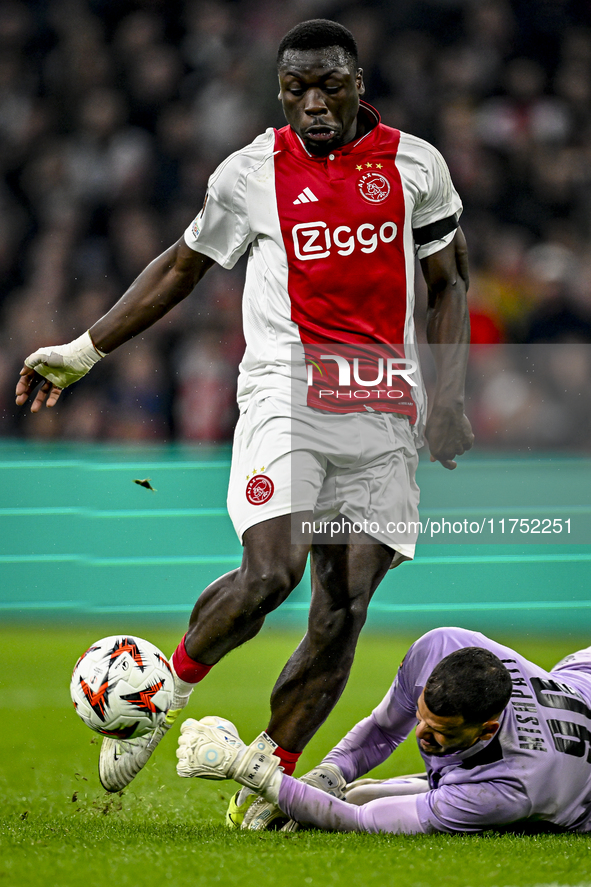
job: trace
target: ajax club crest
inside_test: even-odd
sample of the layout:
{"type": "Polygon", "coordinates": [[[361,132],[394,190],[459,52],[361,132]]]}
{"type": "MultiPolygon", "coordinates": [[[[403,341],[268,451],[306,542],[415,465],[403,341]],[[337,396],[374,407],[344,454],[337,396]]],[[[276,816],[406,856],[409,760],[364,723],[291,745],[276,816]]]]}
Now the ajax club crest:
{"type": "Polygon", "coordinates": [[[246,498],[251,505],[261,505],[267,502],[272,496],[274,492],[274,485],[271,479],[267,476],[263,474],[255,474],[248,482],[246,488],[246,498]]]}
{"type": "Polygon", "coordinates": [[[386,177],[380,173],[372,171],[367,171],[358,181],[357,186],[362,197],[367,201],[374,204],[382,202],[388,198],[391,188],[390,183],[386,177]]]}

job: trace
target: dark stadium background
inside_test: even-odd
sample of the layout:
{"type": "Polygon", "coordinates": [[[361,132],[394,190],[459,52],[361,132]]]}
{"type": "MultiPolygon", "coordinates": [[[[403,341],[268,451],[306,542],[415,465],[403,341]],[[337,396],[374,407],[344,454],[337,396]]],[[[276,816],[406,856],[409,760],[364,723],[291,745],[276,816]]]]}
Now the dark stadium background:
{"type": "MultiPolygon", "coordinates": [[[[4,613],[20,618],[27,613],[152,612],[183,617],[202,585],[235,564],[240,551],[224,511],[224,486],[233,424],[236,370],[243,348],[240,301],[244,263],[231,272],[212,269],[195,294],[150,331],[112,355],[61,399],[58,408],[34,416],[14,406],[13,390],[23,357],[40,345],[70,341],[115,301],[146,263],[179,237],[202,205],[208,177],[219,161],[270,125],[283,125],[275,74],[275,49],[284,32],[301,19],[327,16],[347,24],[358,40],[369,99],[386,123],[426,138],[442,150],[465,205],[462,223],[470,247],[472,275],[470,296],[474,351],[468,383],[468,408],[478,445],[450,477],[438,466],[421,466],[425,509],[476,508],[518,516],[588,515],[591,420],[591,7],[588,0],[402,0],[391,2],[204,2],[165,0],[5,0],[0,7],[0,453],[1,600],[4,613]],[[142,472],[151,474],[156,494],[132,485],[142,472]]],[[[589,545],[458,546],[420,546],[416,563],[385,582],[379,625],[436,624],[457,620],[473,627],[588,629],[589,545]]],[[[424,342],[424,290],[419,282],[417,323],[424,342]]],[[[304,619],[305,592],[284,618],[304,619]]]]}

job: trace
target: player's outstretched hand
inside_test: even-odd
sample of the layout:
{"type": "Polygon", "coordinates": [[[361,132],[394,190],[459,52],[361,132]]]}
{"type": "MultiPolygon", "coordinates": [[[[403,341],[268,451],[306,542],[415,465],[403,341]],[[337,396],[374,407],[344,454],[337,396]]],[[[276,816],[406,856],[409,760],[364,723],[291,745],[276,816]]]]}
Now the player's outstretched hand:
{"type": "Polygon", "coordinates": [[[105,355],[96,348],[88,332],[72,342],[64,345],[44,347],[28,356],[20,373],[20,377],[16,390],[16,402],[19,406],[25,403],[42,377],[46,380],[37,393],[31,408],[32,412],[37,412],[45,402],[48,407],[54,406],[64,388],[79,380],[105,355]]]}
{"type": "Polygon", "coordinates": [[[31,412],[35,413],[39,411],[45,402],[47,407],[53,407],[57,402],[60,396],[62,389],[54,385],[49,381],[44,379],[36,371],[25,365],[24,365],[20,372],[20,376],[16,388],[16,404],[20,406],[24,405],[40,382],[44,382],[38,390],[31,406],[31,412]]]}
{"type": "Polygon", "coordinates": [[[439,461],[445,468],[452,470],[456,468],[455,456],[461,455],[472,447],[474,439],[470,423],[462,409],[439,405],[435,403],[428,419],[425,433],[430,449],[432,462],[439,461]]]}

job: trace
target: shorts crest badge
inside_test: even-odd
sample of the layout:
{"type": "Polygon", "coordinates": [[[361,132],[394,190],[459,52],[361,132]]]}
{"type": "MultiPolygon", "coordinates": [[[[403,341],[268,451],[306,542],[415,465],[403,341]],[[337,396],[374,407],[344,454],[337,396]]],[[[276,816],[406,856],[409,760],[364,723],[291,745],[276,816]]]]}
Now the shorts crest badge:
{"type": "Polygon", "coordinates": [[[246,498],[251,505],[261,505],[267,502],[273,496],[274,490],[274,485],[272,480],[267,476],[263,474],[255,474],[248,482],[246,486],[246,498]]]}

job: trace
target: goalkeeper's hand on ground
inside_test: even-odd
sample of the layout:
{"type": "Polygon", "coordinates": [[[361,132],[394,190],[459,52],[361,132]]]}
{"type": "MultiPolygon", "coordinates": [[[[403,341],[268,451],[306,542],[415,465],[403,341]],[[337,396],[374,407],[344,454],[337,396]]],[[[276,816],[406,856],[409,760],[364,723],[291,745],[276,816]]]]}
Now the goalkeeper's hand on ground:
{"type": "Polygon", "coordinates": [[[97,349],[93,343],[90,334],[86,332],[74,341],[64,345],[43,347],[30,355],[25,359],[25,366],[33,370],[60,389],[67,387],[82,378],[105,354],[97,349]]]}

